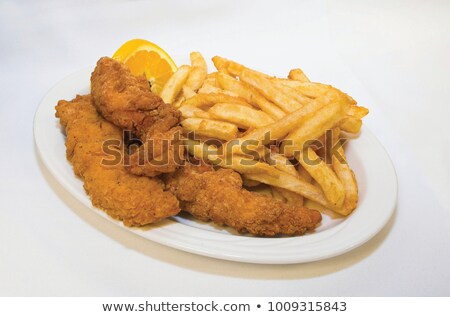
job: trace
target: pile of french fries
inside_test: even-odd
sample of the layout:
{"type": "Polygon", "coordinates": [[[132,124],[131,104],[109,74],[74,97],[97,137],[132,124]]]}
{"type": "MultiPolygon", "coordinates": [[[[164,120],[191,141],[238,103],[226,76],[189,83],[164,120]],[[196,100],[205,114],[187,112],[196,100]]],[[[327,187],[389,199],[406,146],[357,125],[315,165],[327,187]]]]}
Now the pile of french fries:
{"type": "Polygon", "coordinates": [[[323,140],[328,130],[332,132],[333,145],[337,145],[341,140],[342,132],[355,134],[360,131],[363,117],[368,114],[368,109],[360,106],[348,95],[329,85],[311,82],[301,69],[292,69],[286,78],[278,78],[253,70],[233,61],[217,56],[212,59],[217,71],[208,74],[206,62],[199,52],[190,53],[191,65],[183,65],[176,71],[164,86],[159,96],[166,102],[173,105],[181,111],[183,118],[181,124],[187,134],[193,132],[202,139],[187,139],[186,143],[189,153],[195,157],[225,168],[231,168],[240,173],[246,187],[291,204],[301,205],[311,201],[322,206],[322,210],[330,210],[344,216],[348,215],[356,208],[358,200],[358,189],[354,173],[347,164],[343,147],[338,147],[333,156],[327,162],[321,150],[310,146],[312,140],[323,140]],[[251,145],[246,148],[260,154],[257,158],[249,158],[242,146],[231,147],[231,151],[226,150],[230,144],[242,144],[247,141],[251,145]],[[218,144],[212,144],[205,139],[219,140],[218,144]]]}

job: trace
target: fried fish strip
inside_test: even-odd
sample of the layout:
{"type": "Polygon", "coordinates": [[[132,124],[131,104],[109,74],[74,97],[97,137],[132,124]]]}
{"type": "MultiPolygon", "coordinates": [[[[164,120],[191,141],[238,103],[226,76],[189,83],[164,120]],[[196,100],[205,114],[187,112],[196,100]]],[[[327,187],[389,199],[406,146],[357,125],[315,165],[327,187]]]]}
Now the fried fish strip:
{"type": "Polygon", "coordinates": [[[197,218],[204,221],[211,220],[220,225],[226,225],[235,229],[242,233],[246,232],[259,236],[273,236],[278,234],[291,235],[299,235],[314,229],[322,219],[318,211],[309,209],[302,206],[294,206],[242,188],[242,179],[238,173],[229,169],[214,170],[212,166],[204,165],[198,166],[188,165],[173,174],[164,176],[168,187],[177,197],[180,201],[182,209],[187,211],[197,218]]]}
{"type": "Polygon", "coordinates": [[[133,132],[141,139],[144,144],[142,148],[131,156],[131,164],[130,171],[139,175],[154,176],[168,172],[173,172],[178,166],[183,157],[183,147],[175,138],[177,126],[180,120],[181,113],[169,104],[164,103],[162,99],[150,91],[148,82],[144,76],[133,76],[125,65],[110,58],[104,57],[99,60],[91,78],[91,90],[93,103],[98,112],[107,120],[119,127],[133,132]],[[152,164],[156,159],[159,163],[162,160],[151,155],[159,152],[153,147],[166,141],[170,143],[168,149],[164,154],[164,164],[152,164]],[[143,152],[148,159],[143,161],[143,152]],[[161,139],[161,137],[169,137],[169,139],[161,139]]]}
{"type": "Polygon", "coordinates": [[[122,130],[107,121],[100,116],[92,104],[90,95],[78,96],[72,101],[59,101],[56,107],[56,115],[59,119],[66,132],[66,152],[67,158],[73,165],[75,174],[81,177],[84,181],[84,188],[91,198],[93,205],[104,210],[112,217],[123,221],[126,226],[139,226],[154,223],[160,220],[178,213],[180,209],[176,197],[168,191],[164,191],[163,184],[160,179],[136,176],[128,173],[124,166],[123,157],[119,153],[123,153],[122,130]]]}

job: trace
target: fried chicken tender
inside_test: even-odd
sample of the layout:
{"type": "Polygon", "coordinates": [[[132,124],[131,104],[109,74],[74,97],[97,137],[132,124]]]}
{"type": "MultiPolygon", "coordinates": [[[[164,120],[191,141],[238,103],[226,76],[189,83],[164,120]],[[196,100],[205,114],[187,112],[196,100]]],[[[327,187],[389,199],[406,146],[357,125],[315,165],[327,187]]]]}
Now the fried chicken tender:
{"type": "Polygon", "coordinates": [[[290,205],[257,193],[253,193],[242,188],[242,179],[238,173],[229,169],[214,170],[213,167],[204,164],[200,166],[187,165],[173,174],[165,176],[166,185],[176,196],[180,200],[182,209],[190,213],[197,218],[204,221],[211,220],[220,225],[226,225],[235,229],[242,233],[248,233],[259,236],[272,236],[280,234],[287,235],[299,235],[314,229],[321,221],[322,217],[318,211],[290,205]]]}
{"type": "Polygon", "coordinates": [[[182,113],[170,105],[164,103],[162,99],[150,91],[147,79],[143,76],[133,76],[126,65],[107,57],[103,57],[99,60],[91,78],[91,91],[93,104],[101,115],[107,120],[119,127],[134,132],[143,142],[143,146],[130,156],[130,172],[137,175],[155,176],[164,173],[173,172],[182,163],[184,156],[184,148],[180,140],[181,128],[177,127],[182,113]]]}
{"type": "Polygon", "coordinates": [[[164,189],[164,185],[160,179],[153,179],[146,177],[141,177],[128,173],[124,166],[122,130],[107,121],[100,116],[92,104],[90,95],[78,96],[72,101],[59,101],[56,107],[56,114],[66,132],[66,155],[68,160],[72,162],[75,174],[84,179],[84,188],[91,198],[93,205],[104,210],[112,217],[123,221],[126,226],[139,226],[154,223],[160,220],[178,213],[180,209],[178,201],[174,195],[164,189]]]}

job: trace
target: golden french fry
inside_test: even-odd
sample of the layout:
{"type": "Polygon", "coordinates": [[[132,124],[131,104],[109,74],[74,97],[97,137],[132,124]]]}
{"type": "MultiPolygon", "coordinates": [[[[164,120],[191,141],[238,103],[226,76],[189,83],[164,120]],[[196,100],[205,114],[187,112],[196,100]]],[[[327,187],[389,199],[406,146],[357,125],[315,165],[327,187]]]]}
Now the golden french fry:
{"type": "Polygon", "coordinates": [[[296,157],[299,162],[302,166],[312,177],[319,185],[322,189],[326,197],[329,202],[337,207],[341,207],[344,201],[345,196],[345,192],[344,188],[342,184],[332,169],[323,161],[317,155],[310,147],[305,150],[297,153],[296,157]]]}
{"type": "MultiPolygon", "coordinates": [[[[358,200],[358,189],[357,182],[355,176],[353,172],[350,168],[346,160],[345,153],[343,147],[338,147],[336,152],[337,155],[332,155],[332,166],[337,176],[341,182],[345,190],[345,197],[343,205],[341,209],[336,211],[345,216],[349,214],[356,208],[358,200]]],[[[335,129],[333,135],[333,143],[336,144],[340,142],[339,137],[339,129],[335,129]]]]}
{"type": "Polygon", "coordinates": [[[271,81],[276,88],[290,98],[302,105],[304,105],[311,101],[311,98],[303,94],[297,89],[275,82],[272,79],[271,81]]]}
{"type": "Polygon", "coordinates": [[[258,107],[269,115],[275,119],[279,119],[285,116],[285,112],[281,110],[278,106],[269,101],[255,89],[247,84],[239,81],[232,77],[223,73],[219,73],[216,78],[220,86],[224,89],[232,92],[245,99],[249,103],[258,107]]]}
{"type": "Polygon", "coordinates": [[[329,85],[313,82],[302,82],[288,79],[278,78],[271,78],[271,81],[278,85],[276,87],[284,86],[288,86],[295,89],[300,92],[304,96],[312,98],[316,98],[322,95],[331,89],[337,90],[346,97],[351,105],[356,105],[356,101],[352,97],[337,89],[329,85]]]}
{"type": "Polygon", "coordinates": [[[240,104],[228,103],[218,103],[211,107],[208,112],[213,115],[213,117],[237,124],[240,128],[260,127],[268,125],[274,121],[270,116],[263,112],[240,104]]]}
{"type": "Polygon", "coordinates": [[[196,95],[196,92],[190,87],[185,84],[182,88],[182,94],[185,100],[191,98],[196,95]]]}
{"type": "Polygon", "coordinates": [[[165,103],[171,104],[174,100],[181,90],[188,76],[190,71],[190,67],[186,65],[182,65],[169,79],[164,86],[160,94],[160,96],[165,103]]]}
{"type": "Polygon", "coordinates": [[[244,70],[248,70],[254,72],[263,77],[265,77],[269,78],[270,76],[261,72],[254,70],[248,68],[243,65],[233,61],[217,56],[216,56],[212,59],[215,66],[219,72],[227,74],[236,77],[240,77],[242,73],[244,70]]]}
{"type": "Polygon", "coordinates": [[[350,133],[355,133],[353,134],[359,133],[362,125],[362,120],[354,117],[347,117],[343,119],[340,121],[339,126],[343,131],[350,133]]]}
{"type": "Polygon", "coordinates": [[[237,155],[230,157],[222,157],[217,154],[217,149],[214,145],[209,145],[192,140],[185,140],[188,151],[197,158],[211,163],[226,168],[232,169],[242,174],[249,179],[273,186],[286,189],[299,194],[306,198],[313,200],[324,206],[333,210],[338,208],[334,205],[329,203],[321,189],[309,183],[304,181],[298,177],[291,175],[279,170],[274,167],[267,164],[253,160],[237,155]]]}
{"type": "Polygon", "coordinates": [[[172,106],[176,108],[179,108],[184,101],[185,101],[185,97],[180,94],[179,95],[176,100],[172,103],[172,106]]]}
{"type": "Polygon", "coordinates": [[[312,178],[310,174],[299,164],[297,170],[299,178],[307,182],[311,182],[312,178]]]}
{"type": "Polygon", "coordinates": [[[345,112],[348,102],[346,98],[341,95],[335,102],[326,105],[321,108],[310,115],[303,121],[301,126],[289,133],[282,143],[281,150],[282,148],[282,153],[288,157],[292,157],[295,151],[300,151],[312,141],[318,138],[325,133],[325,131],[334,127],[345,117],[345,112]]]}
{"type": "Polygon", "coordinates": [[[279,170],[286,172],[286,173],[297,177],[297,172],[294,166],[284,155],[277,153],[273,153],[266,147],[262,147],[265,153],[260,153],[260,155],[263,154],[265,162],[272,166],[273,166],[279,170]]]}
{"type": "Polygon", "coordinates": [[[354,117],[358,119],[361,119],[366,116],[369,112],[369,111],[367,108],[360,106],[353,105],[348,108],[347,115],[354,117]]]}
{"type": "Polygon", "coordinates": [[[238,127],[234,124],[215,120],[208,119],[194,118],[188,118],[181,121],[181,124],[184,129],[189,132],[194,132],[198,134],[198,135],[215,138],[223,140],[228,140],[232,139],[236,137],[238,131],[238,127]]]}
{"type": "Polygon", "coordinates": [[[218,103],[231,103],[240,104],[251,108],[253,107],[242,98],[236,97],[220,93],[213,93],[211,94],[198,94],[191,98],[186,100],[182,105],[189,105],[194,106],[200,108],[208,108],[218,103]]]}
{"type": "Polygon", "coordinates": [[[220,88],[217,82],[216,78],[217,74],[219,74],[218,72],[214,72],[207,75],[205,80],[202,86],[209,85],[214,86],[220,88]]]}
{"type": "Polygon", "coordinates": [[[246,175],[249,179],[259,181],[262,183],[277,187],[286,189],[293,192],[297,193],[308,199],[312,200],[332,210],[337,208],[329,203],[325,197],[321,189],[294,176],[278,171],[278,175],[273,175],[265,173],[254,173],[246,175]]]}
{"type": "MultiPolygon", "coordinates": [[[[241,145],[246,141],[249,142],[251,141],[254,148],[258,148],[259,146],[264,145],[273,140],[278,140],[286,136],[290,132],[296,128],[303,125],[306,120],[313,114],[326,105],[332,103],[336,103],[339,99],[340,93],[334,90],[331,90],[324,95],[314,100],[302,108],[265,127],[259,128],[252,131],[237,140],[236,142],[241,145]]],[[[240,152],[241,148],[237,146],[233,148],[233,152],[236,153],[240,152]]]]}
{"type": "Polygon", "coordinates": [[[180,112],[181,112],[183,117],[186,118],[197,118],[212,119],[212,116],[207,112],[197,107],[189,105],[184,105],[180,107],[179,108],[180,112]]]}
{"type": "Polygon", "coordinates": [[[223,73],[229,74],[228,70],[227,70],[229,62],[227,59],[218,56],[214,56],[212,59],[214,65],[218,71],[218,72],[223,73]]]}
{"type": "Polygon", "coordinates": [[[301,69],[297,68],[298,69],[292,69],[289,73],[288,78],[290,79],[299,81],[304,82],[311,82],[301,69]]]}
{"type": "Polygon", "coordinates": [[[204,84],[198,91],[199,94],[208,94],[213,93],[231,95],[229,96],[239,97],[239,96],[231,91],[225,90],[209,84],[204,84]]]}
{"type": "Polygon", "coordinates": [[[218,93],[223,93],[222,89],[219,88],[213,85],[209,84],[204,84],[198,91],[199,94],[203,94],[218,93]]]}
{"type": "Polygon", "coordinates": [[[270,100],[278,106],[283,110],[289,113],[297,110],[302,107],[301,103],[287,95],[274,85],[269,78],[262,76],[256,72],[248,69],[244,69],[241,74],[240,77],[241,80],[254,87],[265,97],[270,100]]]}
{"type": "Polygon", "coordinates": [[[307,82],[303,82],[292,80],[280,78],[272,78],[271,81],[275,83],[277,87],[282,86],[287,86],[296,90],[305,96],[312,98],[316,98],[322,95],[328,91],[333,88],[332,86],[319,83],[307,82]]]}
{"type": "Polygon", "coordinates": [[[186,85],[192,89],[193,91],[197,91],[203,84],[207,75],[207,67],[206,62],[203,57],[199,52],[192,52],[190,55],[191,65],[192,65],[190,73],[186,81],[186,85]]]}
{"type": "Polygon", "coordinates": [[[185,144],[189,153],[193,155],[197,158],[225,168],[230,168],[242,174],[251,175],[257,173],[263,173],[266,175],[270,175],[277,178],[277,170],[265,163],[263,163],[253,159],[238,155],[226,156],[218,154],[217,147],[202,142],[191,140],[185,140],[185,144]]]}

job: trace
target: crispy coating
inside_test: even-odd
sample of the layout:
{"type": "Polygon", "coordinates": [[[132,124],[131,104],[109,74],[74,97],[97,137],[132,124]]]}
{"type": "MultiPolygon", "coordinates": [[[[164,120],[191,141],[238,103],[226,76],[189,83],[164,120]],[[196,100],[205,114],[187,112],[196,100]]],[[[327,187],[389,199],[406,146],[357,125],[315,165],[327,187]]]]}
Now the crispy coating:
{"type": "Polygon", "coordinates": [[[164,190],[164,185],[160,179],[136,176],[128,173],[124,166],[122,130],[107,121],[100,116],[92,104],[90,95],[78,96],[72,101],[59,101],[56,107],[56,114],[66,132],[66,153],[68,160],[72,162],[75,174],[84,179],[84,188],[91,198],[93,205],[106,211],[111,217],[121,220],[128,226],[140,226],[156,222],[179,212],[179,203],[174,195],[164,190]],[[106,141],[109,145],[105,149],[106,141]]]}
{"type": "Polygon", "coordinates": [[[145,76],[134,76],[124,64],[107,57],[103,57],[99,60],[91,78],[91,91],[93,103],[100,114],[106,119],[119,127],[133,132],[143,141],[144,147],[131,156],[130,172],[140,175],[154,176],[164,173],[175,171],[183,157],[184,149],[174,136],[178,130],[177,126],[180,120],[181,114],[177,109],[163,102],[161,98],[151,92],[145,76]],[[156,162],[161,162],[161,157],[153,157],[154,152],[159,152],[153,149],[152,145],[156,146],[165,140],[170,141],[170,146],[164,154],[166,164],[152,164],[156,162]]]}
{"type": "Polygon", "coordinates": [[[292,206],[260,194],[250,192],[242,188],[242,179],[238,173],[229,169],[220,169],[216,171],[210,166],[204,165],[200,166],[188,165],[173,174],[165,176],[166,185],[180,200],[182,209],[187,211],[197,218],[204,221],[211,220],[220,225],[226,225],[236,229],[242,233],[246,232],[259,236],[272,236],[280,234],[287,235],[299,235],[314,229],[322,220],[321,214],[317,211],[302,207],[292,206]]]}

